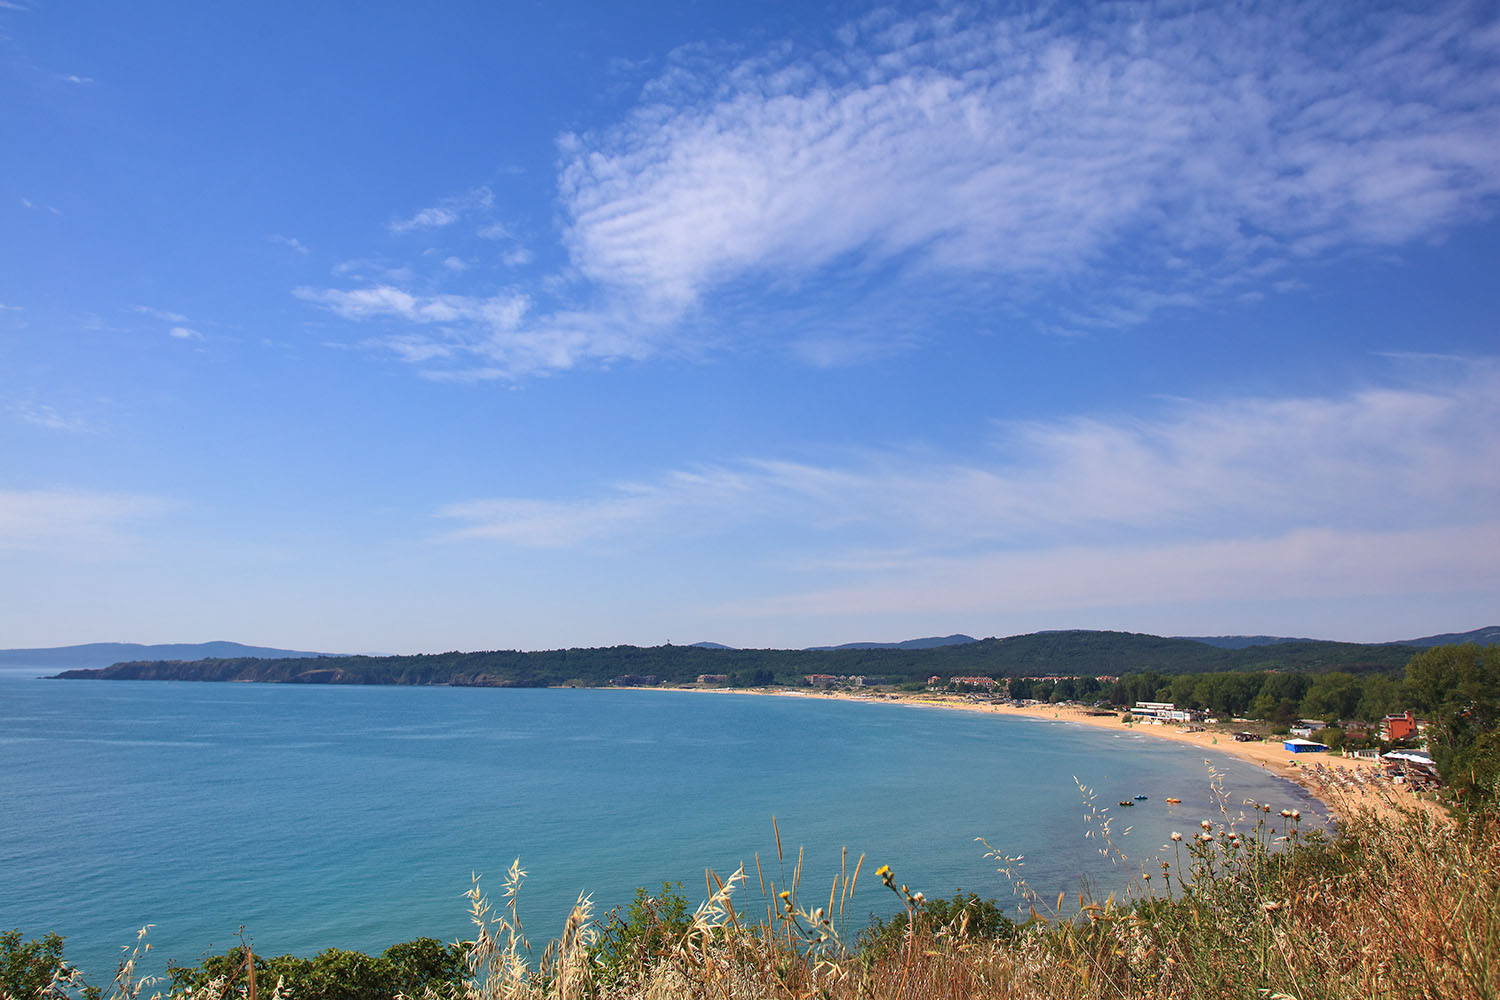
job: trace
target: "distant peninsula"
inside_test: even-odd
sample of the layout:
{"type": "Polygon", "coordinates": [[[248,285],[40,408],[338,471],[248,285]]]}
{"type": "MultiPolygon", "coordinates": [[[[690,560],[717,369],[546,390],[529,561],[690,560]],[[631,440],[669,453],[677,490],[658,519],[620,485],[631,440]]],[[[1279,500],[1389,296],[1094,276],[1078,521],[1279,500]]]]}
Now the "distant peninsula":
{"type": "Polygon", "coordinates": [[[144,644],[116,642],[102,642],[55,647],[0,650],[0,666],[41,667],[103,667],[120,662],[153,660],[172,661],[251,657],[287,659],[316,657],[330,654],[246,645],[229,641],[212,641],[199,643],[144,644]]]}

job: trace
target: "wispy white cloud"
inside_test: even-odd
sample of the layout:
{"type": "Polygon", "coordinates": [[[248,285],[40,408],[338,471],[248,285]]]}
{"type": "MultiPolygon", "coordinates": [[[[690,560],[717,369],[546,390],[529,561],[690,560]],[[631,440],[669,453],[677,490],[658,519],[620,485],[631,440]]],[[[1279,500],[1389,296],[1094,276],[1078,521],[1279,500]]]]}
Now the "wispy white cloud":
{"type": "Polygon", "coordinates": [[[62,414],[53,406],[26,401],[11,405],[11,412],[23,422],[48,429],[76,433],[88,433],[94,430],[90,422],[81,417],[62,414]]]}
{"type": "Polygon", "coordinates": [[[175,324],[184,324],[190,321],[188,317],[182,314],[145,305],[135,305],[130,307],[131,311],[165,322],[175,324]]]}
{"type": "Polygon", "coordinates": [[[171,502],[157,497],[77,490],[0,490],[0,549],[39,550],[84,557],[112,552],[131,541],[130,526],[142,520],[157,516],[171,509],[171,502]]]}
{"type": "Polygon", "coordinates": [[[1040,550],[988,552],[966,557],[923,556],[887,562],[859,577],[861,582],[726,603],[711,610],[722,616],[745,619],[869,617],[931,613],[965,616],[1034,616],[1051,611],[1076,616],[1091,608],[1171,606],[1179,619],[1196,603],[1357,598],[1364,600],[1405,595],[1494,591],[1500,580],[1490,555],[1500,544],[1500,520],[1450,526],[1383,531],[1332,528],[1300,529],[1253,537],[1145,544],[1123,541],[1107,546],[1062,546],[1040,550]]]}
{"type": "Polygon", "coordinates": [[[522,245],[519,236],[506,224],[495,222],[481,226],[474,235],[482,239],[508,244],[500,253],[500,262],[507,267],[519,267],[530,263],[535,255],[529,247],[522,245]]]}
{"type": "Polygon", "coordinates": [[[278,234],[274,234],[267,237],[267,241],[287,247],[305,256],[311,251],[297,238],[278,234]]]}
{"type": "Polygon", "coordinates": [[[415,272],[409,266],[392,264],[383,260],[362,258],[339,262],[331,270],[337,276],[368,284],[374,283],[400,285],[415,281],[415,272]]]}
{"type": "Polygon", "coordinates": [[[419,324],[481,322],[500,329],[513,329],[527,309],[527,299],[520,294],[482,298],[450,294],[419,296],[389,285],[345,291],[299,288],[294,292],[299,298],[319,304],[347,319],[368,319],[374,317],[395,317],[419,324]]]}
{"type": "Polygon", "coordinates": [[[457,211],[442,207],[431,207],[419,211],[408,219],[392,222],[389,227],[393,233],[403,233],[418,229],[440,228],[458,221],[459,215],[457,211]]]}
{"type": "MultiPolygon", "coordinates": [[[[137,304],[129,307],[131,311],[161,322],[167,326],[166,334],[173,339],[195,341],[205,340],[204,334],[194,326],[188,325],[192,322],[189,317],[183,314],[150,306],[137,304]]],[[[93,328],[103,329],[102,322],[93,324],[93,328]]]]}
{"type": "Polygon", "coordinates": [[[94,78],[72,74],[60,74],[58,78],[64,81],[77,85],[89,85],[95,82],[94,78]]]}
{"type": "Polygon", "coordinates": [[[604,499],[585,501],[544,501],[513,498],[467,501],[444,506],[438,516],[469,524],[453,533],[453,537],[487,539],[538,548],[563,548],[646,533],[651,534],[683,515],[692,516],[711,509],[727,515],[743,502],[765,501],[781,487],[756,470],[719,469],[671,472],[661,482],[624,484],[604,499]]]}
{"type": "Polygon", "coordinates": [[[1338,397],[1166,402],[1155,414],[1003,425],[981,455],[954,462],[887,450],[839,464],[757,459],[670,473],[653,482],[624,484],[598,497],[553,501],[506,497],[451,504],[438,513],[461,526],[449,536],[537,548],[613,547],[624,551],[740,534],[789,539],[783,548],[759,546],[759,566],[818,583],[741,609],[759,614],[786,607],[851,609],[867,598],[880,607],[943,605],[961,609],[1025,594],[1024,607],[1131,604],[1155,594],[1165,600],[1310,592],[1354,594],[1395,585],[1407,569],[1411,588],[1468,589],[1500,585],[1490,554],[1500,522],[1500,363],[1486,360],[1445,364],[1446,380],[1373,387],[1338,397]]]}
{"type": "Polygon", "coordinates": [[[348,290],[303,287],[294,290],[295,296],[319,305],[350,321],[403,321],[414,329],[390,333],[369,341],[408,362],[424,366],[424,374],[433,378],[465,381],[512,378],[522,375],[569,369],[584,359],[638,358],[648,353],[637,331],[650,324],[636,324],[588,312],[572,313],[561,312],[532,319],[530,296],[515,291],[486,297],[448,294],[417,295],[389,284],[348,290]]]}
{"type": "Polygon", "coordinates": [[[388,227],[391,234],[399,235],[419,230],[439,229],[451,225],[467,215],[488,210],[493,207],[493,192],[487,187],[478,187],[460,196],[445,199],[436,205],[419,210],[409,217],[391,222],[388,227]]]}

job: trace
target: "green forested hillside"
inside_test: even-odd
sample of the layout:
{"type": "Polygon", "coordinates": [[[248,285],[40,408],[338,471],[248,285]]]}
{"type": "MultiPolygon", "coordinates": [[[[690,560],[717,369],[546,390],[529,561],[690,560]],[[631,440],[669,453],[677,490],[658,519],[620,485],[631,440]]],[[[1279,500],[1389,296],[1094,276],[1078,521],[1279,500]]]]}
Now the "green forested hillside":
{"type": "Polygon", "coordinates": [[[603,686],[622,676],[653,677],[660,683],[692,682],[699,674],[727,674],[737,686],[799,683],[803,674],[872,675],[896,682],[955,676],[1119,675],[1149,671],[1167,675],[1235,670],[1386,672],[1399,670],[1415,651],[1411,647],[1325,642],[1288,643],[1237,650],[1219,648],[1195,641],[1119,632],[1067,631],[1039,633],[928,649],[754,650],[672,646],[647,647],[625,646],[528,652],[500,651],[377,657],[354,656],[311,659],[219,659],[192,661],[132,661],[97,670],[71,670],[59,675],[65,678],[142,679],[422,685],[545,686],[572,683],[603,686]]]}

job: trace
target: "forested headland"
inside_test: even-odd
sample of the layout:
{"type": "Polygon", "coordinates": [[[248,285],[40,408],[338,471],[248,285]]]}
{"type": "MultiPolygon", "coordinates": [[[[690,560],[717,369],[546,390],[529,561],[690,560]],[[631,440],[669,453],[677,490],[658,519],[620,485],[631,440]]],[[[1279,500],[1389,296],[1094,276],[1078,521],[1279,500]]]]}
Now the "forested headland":
{"type": "Polygon", "coordinates": [[[683,684],[695,682],[700,675],[725,675],[729,686],[802,685],[807,674],[878,677],[891,684],[925,682],[931,677],[989,676],[994,678],[1110,676],[1150,672],[1165,676],[1233,671],[1398,673],[1417,650],[1412,646],[1309,641],[1228,649],[1193,640],[1120,632],[1074,630],[1038,633],[923,649],[897,648],[801,650],[708,648],[700,646],[621,646],[534,651],[453,652],[398,656],[331,656],[312,658],[234,658],[187,661],[129,661],[98,669],[64,671],[58,676],[69,679],[152,679],[259,682],[534,687],[568,685],[607,686],[624,677],[639,683],[683,684]]]}

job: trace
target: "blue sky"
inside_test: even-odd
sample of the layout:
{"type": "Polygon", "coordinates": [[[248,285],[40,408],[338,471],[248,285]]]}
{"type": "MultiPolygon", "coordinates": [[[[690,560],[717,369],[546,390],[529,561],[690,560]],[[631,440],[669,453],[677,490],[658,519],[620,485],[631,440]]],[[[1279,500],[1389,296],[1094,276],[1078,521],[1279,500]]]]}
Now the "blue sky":
{"type": "Polygon", "coordinates": [[[1500,23],[1495,5],[1334,3],[1052,5],[789,3],[122,4],[0,0],[0,647],[219,639],[327,650],[400,652],[702,641],[769,646],[1081,627],[1177,634],[1270,633],[1374,641],[1494,624],[1500,617],[1500,23]]]}

